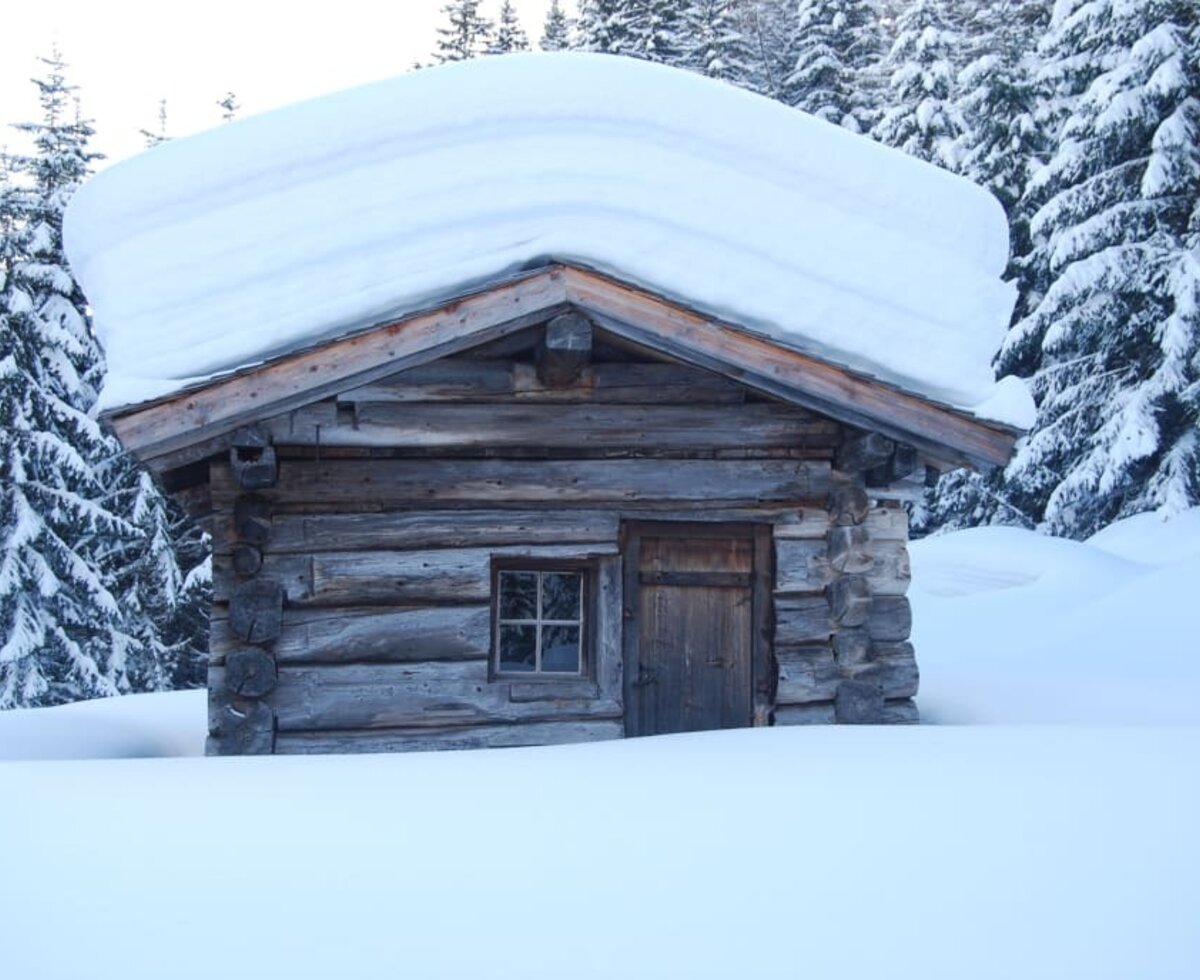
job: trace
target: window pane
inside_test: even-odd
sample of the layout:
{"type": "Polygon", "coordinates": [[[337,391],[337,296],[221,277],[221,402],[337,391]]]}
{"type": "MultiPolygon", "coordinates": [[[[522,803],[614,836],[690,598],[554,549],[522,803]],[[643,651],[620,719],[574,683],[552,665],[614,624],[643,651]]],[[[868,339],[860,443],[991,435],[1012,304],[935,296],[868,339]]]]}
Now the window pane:
{"type": "Polygon", "coordinates": [[[548,572],[543,574],[542,618],[553,620],[579,620],[582,576],[577,573],[564,573],[548,572]]]}
{"type": "Polygon", "coordinates": [[[512,671],[534,671],[536,654],[536,626],[530,625],[500,625],[499,642],[498,669],[503,672],[512,671]]]}
{"type": "Polygon", "coordinates": [[[500,586],[500,619],[537,619],[537,572],[501,572],[499,576],[500,586]]]}
{"type": "Polygon", "coordinates": [[[544,626],[542,636],[542,671],[547,672],[555,672],[578,673],[580,668],[580,629],[576,626],[544,626]]]}

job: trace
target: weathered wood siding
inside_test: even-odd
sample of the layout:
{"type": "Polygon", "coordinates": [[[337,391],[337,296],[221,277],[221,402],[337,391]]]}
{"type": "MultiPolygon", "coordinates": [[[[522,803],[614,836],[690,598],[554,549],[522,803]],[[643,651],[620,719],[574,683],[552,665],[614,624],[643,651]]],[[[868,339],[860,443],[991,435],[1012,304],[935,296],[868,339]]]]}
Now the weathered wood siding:
{"type": "Polygon", "coordinates": [[[623,594],[622,523],[635,520],[741,522],[771,527],[774,568],[763,627],[771,636],[773,682],[754,723],[914,720],[917,676],[909,636],[907,532],[902,510],[868,506],[848,492],[881,462],[867,453],[857,473],[834,469],[853,432],[811,411],[761,400],[727,378],[672,364],[601,361],[578,368],[571,383],[543,384],[532,360],[451,358],[408,370],[260,423],[278,477],[271,481],[250,435],[243,455],[210,464],[214,551],[209,750],[215,752],[387,751],[535,744],[619,737],[624,733],[622,625],[628,614],[623,594]],[[502,559],[586,559],[595,573],[587,616],[592,624],[588,676],[562,679],[493,679],[490,672],[492,561],[502,559]]]}

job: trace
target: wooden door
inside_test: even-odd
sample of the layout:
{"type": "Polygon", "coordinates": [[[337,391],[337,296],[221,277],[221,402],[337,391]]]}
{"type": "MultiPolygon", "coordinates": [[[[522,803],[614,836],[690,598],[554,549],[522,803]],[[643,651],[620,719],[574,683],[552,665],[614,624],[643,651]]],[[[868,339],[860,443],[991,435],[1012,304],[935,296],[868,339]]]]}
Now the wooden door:
{"type": "Polygon", "coordinates": [[[752,525],[677,524],[632,524],[626,527],[627,621],[625,651],[626,734],[631,736],[740,727],[752,724],[754,664],[756,657],[756,624],[761,618],[759,537],[752,525]]]}

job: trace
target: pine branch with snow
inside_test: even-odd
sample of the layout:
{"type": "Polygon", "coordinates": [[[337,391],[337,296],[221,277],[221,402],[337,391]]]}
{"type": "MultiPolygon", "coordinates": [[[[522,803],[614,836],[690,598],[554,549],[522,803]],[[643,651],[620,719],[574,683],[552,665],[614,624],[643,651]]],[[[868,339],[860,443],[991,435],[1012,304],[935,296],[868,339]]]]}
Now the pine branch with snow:
{"type": "Polygon", "coordinates": [[[560,0],[551,0],[544,23],[542,35],[539,44],[540,49],[546,52],[568,50],[572,47],[571,38],[572,22],[562,8],[560,0]]]}

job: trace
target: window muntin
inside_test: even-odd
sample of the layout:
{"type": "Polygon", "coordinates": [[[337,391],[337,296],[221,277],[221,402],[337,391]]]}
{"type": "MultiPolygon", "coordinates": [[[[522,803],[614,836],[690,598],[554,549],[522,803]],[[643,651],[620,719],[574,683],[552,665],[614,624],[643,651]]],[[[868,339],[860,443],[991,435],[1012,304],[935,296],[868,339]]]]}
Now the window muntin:
{"type": "Polygon", "coordinates": [[[584,672],[584,635],[585,573],[577,569],[513,569],[497,570],[497,615],[494,648],[494,664],[497,674],[578,676],[584,672]]]}

